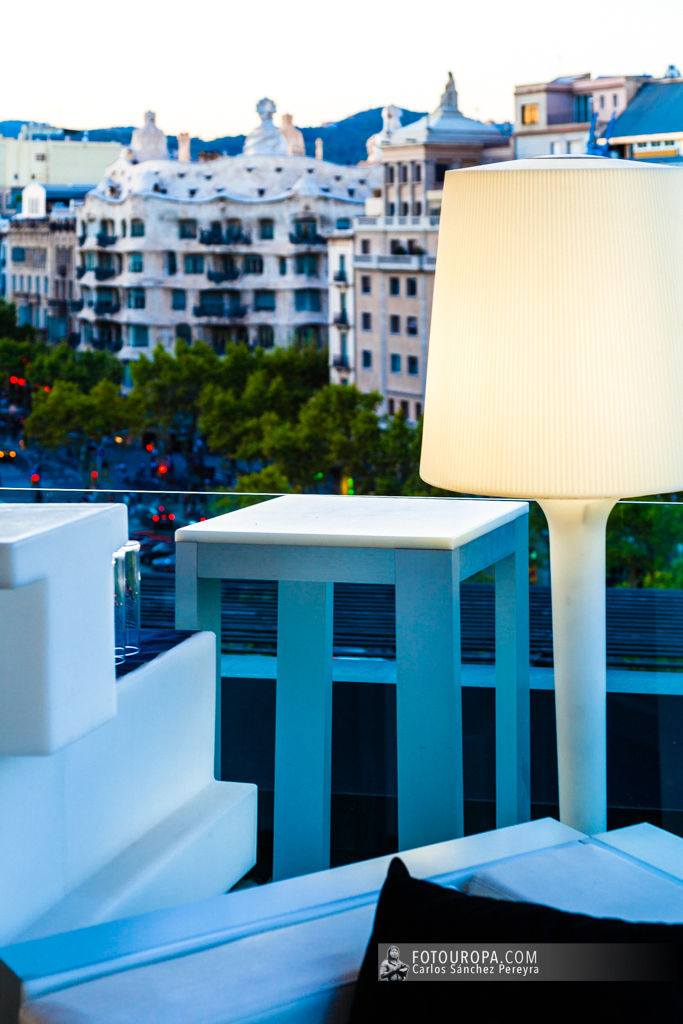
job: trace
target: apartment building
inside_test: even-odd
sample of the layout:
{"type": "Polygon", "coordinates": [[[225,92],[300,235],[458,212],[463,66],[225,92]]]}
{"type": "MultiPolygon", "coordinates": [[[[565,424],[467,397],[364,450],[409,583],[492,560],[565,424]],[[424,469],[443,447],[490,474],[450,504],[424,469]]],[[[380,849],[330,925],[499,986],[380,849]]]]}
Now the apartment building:
{"type": "Polygon", "coordinates": [[[297,340],[328,341],[327,236],[336,229],[345,231],[379,182],[380,168],[371,166],[347,167],[304,156],[296,133],[288,132],[289,142],[273,122],[275,104],[266,98],[256,106],[261,122],[246,138],[242,155],[191,163],[188,136],[180,137],[179,160],[170,160],[166,140],[152,113],[88,197],[78,219],[79,279],[83,307],[79,315],[81,344],[115,351],[126,363],[159,344],[171,351],[177,338],[205,341],[221,353],[232,340],[265,347],[285,346],[297,340]]]}
{"type": "Polygon", "coordinates": [[[4,269],[6,299],[16,305],[18,323],[32,325],[49,341],[73,340],[76,330],[74,289],[76,242],[76,211],[53,198],[48,199],[48,188],[35,182],[22,190],[22,212],[7,222],[7,232],[3,245],[6,255],[6,265],[4,269]]]}
{"type": "Polygon", "coordinates": [[[371,141],[369,158],[382,170],[378,193],[367,201],[364,214],[355,218],[352,231],[335,231],[330,239],[330,350],[331,380],[353,382],[364,392],[379,390],[389,414],[401,409],[410,420],[418,419],[422,411],[436,251],[443,180],[446,170],[512,158],[511,138],[504,128],[465,117],[459,110],[454,78],[450,74],[436,111],[402,128],[397,107],[384,108],[382,132],[371,141]]]}
{"type": "Polygon", "coordinates": [[[14,210],[13,199],[21,189],[33,181],[46,185],[91,185],[100,180],[106,167],[115,159],[120,150],[120,144],[116,142],[89,141],[82,138],[72,139],[54,130],[41,130],[46,126],[23,126],[18,138],[0,137],[0,212],[9,212],[14,210]]]}
{"type": "Polygon", "coordinates": [[[515,88],[515,158],[523,158],[546,155],[587,154],[592,119],[595,114],[596,134],[601,135],[622,115],[648,77],[644,76],[600,76],[593,78],[590,73],[569,76],[563,76],[546,83],[519,85],[515,88]]]}

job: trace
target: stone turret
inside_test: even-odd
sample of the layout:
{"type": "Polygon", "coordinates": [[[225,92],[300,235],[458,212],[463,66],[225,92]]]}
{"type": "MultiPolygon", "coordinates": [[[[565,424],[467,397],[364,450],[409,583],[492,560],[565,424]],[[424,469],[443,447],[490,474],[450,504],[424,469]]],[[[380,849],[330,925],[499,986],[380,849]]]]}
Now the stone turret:
{"type": "Polygon", "coordinates": [[[292,114],[287,113],[282,115],[281,119],[280,130],[285,139],[287,147],[287,151],[289,155],[305,155],[305,144],[303,134],[294,124],[292,114]]]}
{"type": "Polygon", "coordinates": [[[263,98],[258,103],[256,109],[261,119],[261,124],[251,132],[246,138],[243,151],[245,155],[286,155],[288,151],[287,143],[283,135],[273,122],[273,116],[276,111],[276,104],[268,98],[263,98]]]}
{"type": "Polygon", "coordinates": [[[150,160],[169,159],[166,137],[163,131],[157,127],[155,112],[147,111],[144,116],[145,120],[144,127],[133,130],[129,152],[132,159],[136,162],[150,160]]]}

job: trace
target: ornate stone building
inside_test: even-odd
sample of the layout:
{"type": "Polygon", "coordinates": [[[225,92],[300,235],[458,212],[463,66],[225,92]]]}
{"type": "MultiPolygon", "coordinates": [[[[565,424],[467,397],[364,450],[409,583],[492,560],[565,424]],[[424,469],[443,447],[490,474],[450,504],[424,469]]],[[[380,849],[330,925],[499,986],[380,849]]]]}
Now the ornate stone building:
{"type": "Polygon", "coordinates": [[[380,168],[371,166],[346,167],[304,156],[300,135],[288,119],[284,134],[274,123],[275,103],[265,98],[257,106],[260,122],[246,138],[243,154],[202,162],[169,159],[165,138],[151,113],[96,188],[89,193],[79,216],[79,277],[83,306],[79,319],[81,345],[111,349],[127,362],[159,344],[170,350],[178,337],[204,340],[221,352],[231,340],[266,347],[285,346],[298,339],[327,340],[328,308],[327,269],[327,237],[336,230],[346,230],[379,183],[380,168]]]}
{"type": "Polygon", "coordinates": [[[422,410],[438,228],[444,175],[447,170],[512,158],[511,138],[502,128],[465,117],[459,110],[454,78],[450,74],[436,111],[407,126],[400,125],[400,110],[393,106],[383,108],[383,130],[368,141],[368,167],[377,166],[382,174],[377,196],[367,199],[365,213],[354,219],[352,232],[337,230],[329,241],[330,275],[330,373],[332,381],[354,383],[363,391],[379,390],[390,414],[401,409],[410,420],[418,419],[422,410]]]}

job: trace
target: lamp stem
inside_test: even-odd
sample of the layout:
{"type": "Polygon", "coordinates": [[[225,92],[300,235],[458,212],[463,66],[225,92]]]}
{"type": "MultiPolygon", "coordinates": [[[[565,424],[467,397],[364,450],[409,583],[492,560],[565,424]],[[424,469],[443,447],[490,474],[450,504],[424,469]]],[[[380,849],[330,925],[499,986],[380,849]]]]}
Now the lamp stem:
{"type": "Polygon", "coordinates": [[[544,499],[539,502],[546,516],[549,528],[559,796],[561,821],[587,834],[594,834],[606,830],[606,624],[605,539],[607,518],[616,501],[612,499],[544,499]]]}

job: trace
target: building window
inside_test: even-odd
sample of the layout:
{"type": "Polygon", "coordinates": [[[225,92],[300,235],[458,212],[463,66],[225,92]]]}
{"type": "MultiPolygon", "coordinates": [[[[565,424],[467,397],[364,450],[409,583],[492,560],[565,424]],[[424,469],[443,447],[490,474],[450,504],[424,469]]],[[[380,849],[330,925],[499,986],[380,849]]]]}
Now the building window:
{"type": "Polygon", "coordinates": [[[196,238],[197,232],[197,221],[193,219],[181,219],[179,222],[179,237],[182,239],[189,239],[196,238]]]}
{"type": "Polygon", "coordinates": [[[421,182],[422,178],[421,170],[422,170],[420,163],[413,163],[413,182],[421,182]]]}
{"type": "Polygon", "coordinates": [[[310,277],[318,276],[318,257],[314,254],[298,254],[296,257],[296,274],[304,274],[310,277]]]}
{"type": "Polygon", "coordinates": [[[187,274],[198,274],[204,272],[204,256],[193,254],[186,254],[184,257],[184,272],[187,274]]]}
{"type": "Polygon", "coordinates": [[[408,277],[406,280],[406,295],[409,297],[415,297],[417,294],[417,279],[414,277],[408,277]]]}
{"type": "Polygon", "coordinates": [[[175,329],[176,337],[187,342],[188,344],[191,343],[191,329],[190,325],[186,324],[178,324],[175,329]]]}
{"type": "Polygon", "coordinates": [[[389,318],[389,325],[390,333],[395,334],[400,334],[400,316],[396,315],[391,315],[389,318]]]}
{"type": "Polygon", "coordinates": [[[259,235],[262,240],[272,240],[274,237],[274,221],[271,219],[261,219],[259,222],[259,235]]]}
{"type": "Polygon", "coordinates": [[[387,205],[387,216],[392,217],[395,215],[396,205],[394,202],[388,202],[387,205]]]}
{"type": "Polygon", "coordinates": [[[361,253],[365,255],[370,254],[371,250],[370,239],[361,239],[361,253]]]}
{"type": "Polygon", "coordinates": [[[422,216],[422,201],[417,201],[413,203],[413,216],[422,216]]]}
{"type": "Polygon", "coordinates": [[[395,409],[395,402],[393,398],[389,398],[388,401],[388,413],[393,416],[395,409]]]}
{"type": "Polygon", "coordinates": [[[287,271],[287,261],[285,257],[280,257],[279,262],[279,272],[281,276],[286,275],[287,271]]]}
{"type": "Polygon", "coordinates": [[[416,402],[415,405],[415,418],[418,419],[421,417],[422,413],[422,403],[420,402],[416,402]]]}
{"type": "Polygon", "coordinates": [[[612,95],[613,106],[615,109],[618,105],[618,93],[617,95],[616,93],[612,95]]]}
{"type": "Polygon", "coordinates": [[[521,118],[522,124],[526,125],[539,124],[539,103],[528,103],[526,104],[522,104],[521,111],[521,118]]]}
{"type": "Polygon", "coordinates": [[[131,219],[131,237],[143,237],[145,233],[144,221],[137,219],[131,219]]]}
{"type": "Polygon", "coordinates": [[[128,254],[128,271],[132,273],[139,273],[143,272],[144,266],[143,254],[140,252],[133,252],[128,254]]]}
{"type": "Polygon", "coordinates": [[[16,263],[21,262],[25,262],[25,249],[22,247],[15,247],[17,246],[11,248],[11,257],[12,261],[16,263]]]}
{"type": "Polygon", "coordinates": [[[295,307],[296,311],[301,311],[320,312],[321,304],[320,291],[311,289],[300,289],[295,292],[295,307]]]}
{"type": "Polygon", "coordinates": [[[408,216],[409,212],[409,204],[406,202],[401,202],[400,207],[400,216],[408,216]]]}
{"type": "Polygon", "coordinates": [[[372,351],[366,349],[362,350],[361,359],[363,369],[372,369],[372,351]]]}
{"type": "Polygon", "coordinates": [[[121,237],[125,239],[127,232],[127,223],[125,219],[122,219],[121,222],[120,226],[121,230],[121,237]]]}
{"type": "Polygon", "coordinates": [[[400,183],[404,183],[408,181],[408,164],[399,164],[400,179],[400,183]]]}
{"type": "Polygon", "coordinates": [[[574,120],[577,122],[586,122],[590,120],[592,115],[592,96],[588,95],[580,95],[574,97],[574,120]]]}
{"type": "Polygon", "coordinates": [[[186,292],[183,290],[174,289],[172,292],[172,310],[186,310],[186,292]]]}
{"type": "Polygon", "coordinates": [[[132,347],[148,347],[149,339],[148,327],[144,325],[133,325],[130,329],[130,338],[132,347]]]}
{"type": "Polygon", "coordinates": [[[418,357],[410,354],[407,358],[407,371],[409,375],[413,375],[415,376],[419,374],[419,362],[418,357]]]}
{"type": "Polygon", "coordinates": [[[389,280],[389,291],[390,295],[395,296],[400,296],[400,278],[392,276],[389,280]]]}
{"type": "Polygon", "coordinates": [[[257,254],[249,255],[244,258],[243,269],[243,273],[248,274],[259,274],[263,273],[263,258],[257,254]]]}
{"type": "Polygon", "coordinates": [[[386,183],[390,184],[394,182],[394,165],[387,165],[385,171],[385,179],[386,183]]]}
{"type": "Polygon", "coordinates": [[[274,345],[274,331],[272,326],[268,325],[260,325],[257,330],[257,341],[259,346],[263,348],[272,348],[274,345]]]}
{"type": "Polygon", "coordinates": [[[369,331],[372,329],[372,318],[370,312],[365,312],[361,314],[361,326],[362,330],[369,331]]]}
{"type": "Polygon", "coordinates": [[[336,230],[346,230],[351,228],[351,222],[349,218],[338,218],[336,221],[336,230]]]}
{"type": "Polygon", "coordinates": [[[254,294],[254,309],[260,311],[274,311],[276,307],[276,296],[274,291],[270,290],[257,290],[254,294]]]}
{"type": "Polygon", "coordinates": [[[361,275],[361,292],[364,294],[371,294],[371,277],[368,275],[361,275]]]}
{"type": "Polygon", "coordinates": [[[392,353],[390,356],[390,371],[393,373],[401,373],[401,355],[397,353],[392,353]]]}
{"type": "Polygon", "coordinates": [[[406,333],[411,336],[416,336],[418,333],[418,322],[417,317],[413,316],[408,316],[406,319],[406,333]]]}
{"type": "Polygon", "coordinates": [[[130,309],[145,309],[145,289],[134,288],[128,290],[127,299],[127,307],[130,309]]]}
{"type": "Polygon", "coordinates": [[[173,252],[167,252],[165,256],[166,271],[167,275],[174,275],[177,271],[177,267],[176,254],[173,252]]]}

